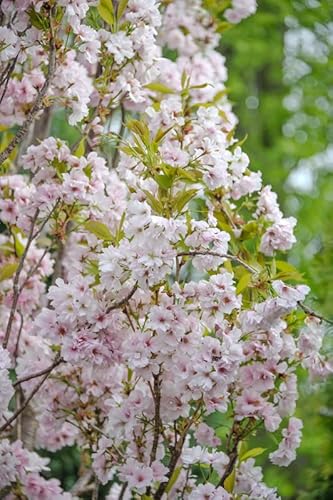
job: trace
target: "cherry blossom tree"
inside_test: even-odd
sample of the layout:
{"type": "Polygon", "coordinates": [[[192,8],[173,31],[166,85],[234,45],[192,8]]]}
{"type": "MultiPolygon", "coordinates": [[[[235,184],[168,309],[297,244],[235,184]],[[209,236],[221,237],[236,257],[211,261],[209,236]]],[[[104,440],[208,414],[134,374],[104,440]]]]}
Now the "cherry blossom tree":
{"type": "MultiPolygon", "coordinates": [[[[1,1],[0,55],[1,71],[0,117],[2,136],[0,191],[0,341],[0,498],[45,499],[98,498],[101,485],[108,485],[108,499],[278,499],[278,491],[263,484],[263,471],[254,463],[257,456],[265,452],[273,464],[287,467],[295,458],[301,438],[302,422],[294,416],[297,398],[297,367],[304,367],[312,378],[325,377],[333,367],[320,351],[324,335],[323,321],[302,302],[310,290],[284,256],[294,243],[295,218],[284,218],[271,186],[263,186],[260,172],[251,169],[235,133],[237,119],[227,98],[225,59],[217,49],[220,41],[214,20],[202,0],[144,1],[36,0],[1,1]],[[77,446],[81,459],[80,476],[70,492],[63,491],[57,479],[45,479],[49,461],[38,454],[39,450],[57,451],[66,446],[77,446]],[[65,109],[66,119],[80,137],[73,145],[48,133],[49,126],[57,109],[65,109]],[[260,428],[281,441],[269,450],[249,449],[248,441],[260,428]]],[[[255,0],[233,0],[224,4],[224,26],[232,26],[256,11],[255,0]]]]}

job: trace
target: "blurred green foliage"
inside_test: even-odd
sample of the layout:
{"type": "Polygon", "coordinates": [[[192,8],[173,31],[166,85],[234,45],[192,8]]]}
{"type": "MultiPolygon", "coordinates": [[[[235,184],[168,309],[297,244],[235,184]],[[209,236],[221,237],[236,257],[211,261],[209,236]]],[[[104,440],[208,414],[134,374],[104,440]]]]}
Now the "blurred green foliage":
{"type": "MultiPolygon", "coordinates": [[[[238,137],[249,136],[243,148],[250,156],[252,168],[262,170],[265,183],[271,184],[277,192],[284,212],[298,218],[297,236],[298,241],[290,255],[290,260],[300,268],[312,290],[310,305],[312,309],[332,319],[333,315],[333,233],[332,229],[333,173],[333,39],[333,0],[300,0],[261,0],[256,14],[221,35],[221,51],[226,56],[229,73],[229,95],[239,119],[238,137]]],[[[284,470],[269,464],[265,456],[258,458],[258,463],[265,464],[265,479],[270,486],[278,486],[279,493],[286,499],[314,500],[333,498],[333,381],[311,385],[302,374],[297,415],[304,420],[303,440],[296,462],[284,470]]],[[[259,433],[251,445],[276,449],[275,443],[259,433]]],[[[332,352],[333,344],[329,334],[325,349],[332,352]]],[[[328,328],[328,333],[333,334],[333,328],[328,328]]]]}

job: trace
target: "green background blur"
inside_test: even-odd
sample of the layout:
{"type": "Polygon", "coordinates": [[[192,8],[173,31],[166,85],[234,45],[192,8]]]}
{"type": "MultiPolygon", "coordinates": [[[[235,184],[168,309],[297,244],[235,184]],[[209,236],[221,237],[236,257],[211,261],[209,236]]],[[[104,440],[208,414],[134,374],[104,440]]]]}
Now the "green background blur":
{"type": "MultiPolygon", "coordinates": [[[[298,241],[290,255],[290,261],[300,269],[313,292],[308,303],[312,309],[329,318],[333,319],[333,0],[259,0],[257,13],[233,28],[221,34],[221,51],[227,57],[229,95],[239,119],[238,137],[248,136],[243,148],[250,156],[252,169],[262,170],[265,183],[271,184],[278,193],[284,213],[298,218],[297,235],[298,241]]],[[[265,481],[272,486],[277,486],[282,498],[333,500],[333,382],[310,384],[305,378],[300,386],[300,398],[298,402],[298,416],[304,420],[304,435],[297,461],[285,470],[266,463],[265,481]]],[[[325,351],[333,353],[333,327],[328,325],[325,351]]],[[[262,437],[258,436],[256,445],[264,446],[262,437]]],[[[266,446],[272,448],[272,441],[267,439],[266,446]]]]}

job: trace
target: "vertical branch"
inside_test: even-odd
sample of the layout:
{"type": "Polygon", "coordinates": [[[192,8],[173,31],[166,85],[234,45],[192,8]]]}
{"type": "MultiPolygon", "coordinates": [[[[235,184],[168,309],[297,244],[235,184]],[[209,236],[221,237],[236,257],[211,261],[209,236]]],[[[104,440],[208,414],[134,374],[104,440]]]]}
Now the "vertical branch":
{"type": "Polygon", "coordinates": [[[227,439],[227,448],[226,452],[229,457],[229,462],[216,488],[220,486],[224,486],[225,481],[232,472],[234,468],[238,458],[238,450],[239,444],[257,425],[255,421],[251,421],[242,429],[239,423],[234,422],[227,439]]]}
{"type": "Polygon", "coordinates": [[[125,494],[128,484],[127,482],[125,483],[124,483],[122,487],[119,495],[118,500],[123,500],[123,498],[125,494]]]}
{"type": "Polygon", "coordinates": [[[119,147],[120,143],[124,136],[125,130],[125,125],[124,121],[125,117],[125,112],[123,104],[120,104],[120,106],[121,118],[120,116],[121,124],[120,129],[118,135],[117,142],[115,146],[115,150],[112,156],[111,161],[111,167],[116,169],[119,158],[119,147]]]}
{"type": "Polygon", "coordinates": [[[153,376],[154,378],[153,394],[155,410],[154,419],[154,434],[152,447],[150,457],[150,466],[155,460],[157,451],[160,432],[161,422],[160,414],[161,392],[160,387],[161,389],[161,383],[159,374],[153,376]]]}
{"type": "Polygon", "coordinates": [[[65,252],[65,246],[63,242],[59,239],[57,244],[58,246],[55,258],[55,262],[53,274],[52,273],[51,285],[54,285],[57,278],[62,277],[63,271],[63,260],[65,252]]]}
{"type": "Polygon", "coordinates": [[[166,474],[168,479],[166,482],[162,482],[154,495],[154,500],[160,500],[162,497],[173,474],[176,467],[178,461],[181,455],[187,434],[192,425],[196,420],[201,407],[201,401],[200,401],[194,413],[190,419],[187,423],[183,431],[175,445],[168,467],[170,471],[166,474]]]}
{"type": "Polygon", "coordinates": [[[15,315],[20,294],[19,283],[20,276],[24,266],[25,260],[32,242],[34,238],[34,229],[37,219],[39,212],[38,208],[35,213],[31,222],[31,226],[26,245],[23,253],[19,262],[19,264],[14,277],[13,284],[13,300],[8,321],[6,329],[5,336],[3,343],[3,347],[6,348],[9,340],[15,315]]]}
{"type": "Polygon", "coordinates": [[[98,500],[99,496],[99,482],[97,478],[96,478],[92,493],[91,500],[98,500]]]}

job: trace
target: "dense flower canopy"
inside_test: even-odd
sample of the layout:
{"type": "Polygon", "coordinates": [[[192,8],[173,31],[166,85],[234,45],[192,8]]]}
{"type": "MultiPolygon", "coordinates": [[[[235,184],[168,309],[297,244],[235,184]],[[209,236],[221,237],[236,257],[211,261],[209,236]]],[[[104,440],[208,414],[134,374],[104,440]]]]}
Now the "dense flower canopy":
{"type": "MultiPolygon", "coordinates": [[[[0,121],[5,143],[1,151],[0,202],[0,339],[0,498],[69,499],[90,493],[96,499],[101,485],[108,485],[107,499],[277,499],[278,491],[263,484],[263,473],[254,458],[267,450],[247,448],[248,438],[262,428],[281,440],[267,452],[273,465],[288,466],[295,458],[301,438],[302,422],[294,416],[297,398],[297,367],[304,367],[312,377],[326,377],[332,365],[320,354],[324,333],[320,320],[307,312],[303,302],[309,291],[296,270],[283,259],[294,243],[295,218],[285,218],[270,186],[263,186],[260,172],[250,169],[250,161],[234,134],[237,119],[227,98],[225,59],[217,49],[220,39],[206,3],[199,0],[162,1],[4,0],[1,4],[0,52],[1,84],[0,121]],[[49,460],[38,455],[39,450],[57,451],[68,445],[80,449],[82,474],[70,492],[63,491],[57,479],[44,479],[49,460]],[[59,137],[48,136],[47,123],[57,109],[66,108],[66,119],[80,136],[72,145],[59,137]]],[[[256,11],[255,0],[233,0],[224,7],[225,25],[235,24],[256,11]]]]}

